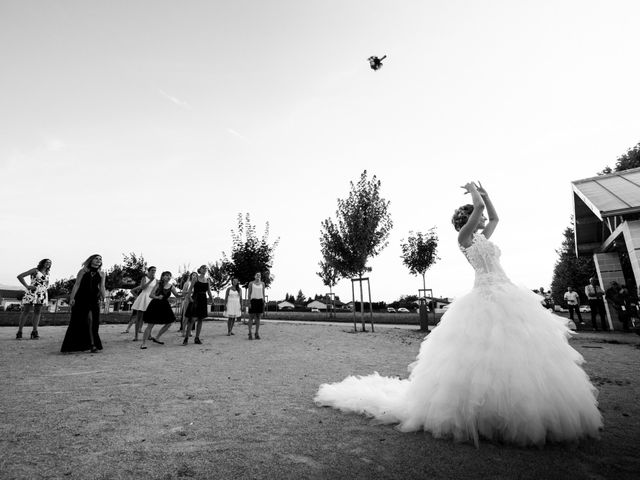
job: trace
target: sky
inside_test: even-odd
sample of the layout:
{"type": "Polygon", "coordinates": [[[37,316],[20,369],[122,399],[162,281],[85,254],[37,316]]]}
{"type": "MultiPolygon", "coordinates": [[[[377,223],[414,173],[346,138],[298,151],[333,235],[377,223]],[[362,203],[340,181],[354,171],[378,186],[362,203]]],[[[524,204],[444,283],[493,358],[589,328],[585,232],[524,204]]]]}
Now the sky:
{"type": "MultiPolygon", "coordinates": [[[[593,176],[640,141],[637,46],[640,3],[633,1],[554,0],[550,1],[401,1],[358,0],[188,1],[0,0],[0,285],[18,285],[16,275],[35,266],[41,258],[52,258],[51,280],[75,276],[84,258],[100,252],[107,267],[122,262],[123,253],[136,252],[160,270],[179,271],[217,260],[230,251],[238,214],[249,213],[260,234],[268,221],[271,241],[277,240],[270,300],[303,291],[306,296],[328,292],[318,276],[321,221],[335,216],[338,198],[345,198],[363,170],[380,178],[394,224],[387,248],[369,262],[372,300],[390,302],[423,286],[402,264],[400,244],[411,232],[437,228],[439,261],[427,271],[427,285],[436,296],[457,297],[471,288],[474,273],[459,250],[450,219],[455,208],[469,201],[459,186],[479,179],[491,196],[501,221],[492,239],[501,247],[503,268],[515,282],[531,289],[550,286],[554,264],[572,213],[571,181],[593,176]],[[379,72],[369,69],[367,57],[387,55],[379,72]]],[[[343,301],[351,299],[351,281],[342,279],[334,290],[343,301]]]]}

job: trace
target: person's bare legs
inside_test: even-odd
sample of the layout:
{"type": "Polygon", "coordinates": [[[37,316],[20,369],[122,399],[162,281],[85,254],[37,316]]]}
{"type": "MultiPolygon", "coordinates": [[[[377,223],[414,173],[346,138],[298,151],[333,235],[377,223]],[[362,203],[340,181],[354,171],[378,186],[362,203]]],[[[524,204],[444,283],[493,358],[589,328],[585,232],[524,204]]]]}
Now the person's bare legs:
{"type": "Polygon", "coordinates": [[[90,344],[91,348],[91,352],[93,353],[97,352],[97,349],[94,342],[93,327],[93,317],[91,309],[88,313],[87,319],[89,331],[90,344]]]}
{"type": "Polygon", "coordinates": [[[252,340],[253,338],[252,334],[253,320],[254,314],[250,314],[248,318],[247,325],[248,323],[248,336],[249,340],[252,340]]]}
{"type": "Polygon", "coordinates": [[[143,321],[144,311],[138,310],[136,314],[136,319],[135,330],[134,341],[138,341],[139,332],[142,330],[143,325],[143,321]]]}
{"type": "Polygon", "coordinates": [[[163,326],[159,331],[155,338],[155,339],[157,343],[162,343],[159,341],[161,336],[171,327],[171,323],[163,325],[163,326]]]}
{"type": "Polygon", "coordinates": [[[23,327],[26,322],[27,318],[31,314],[32,314],[33,309],[33,305],[31,304],[24,304],[23,307],[22,311],[19,318],[19,322],[18,331],[16,335],[16,338],[22,338],[22,333],[23,327]]]}
{"type": "Polygon", "coordinates": [[[261,316],[260,314],[256,314],[255,317],[255,333],[254,338],[256,339],[260,339],[259,332],[259,331],[261,316]]]}
{"type": "Polygon", "coordinates": [[[227,319],[228,332],[227,336],[233,335],[233,334],[232,330],[236,320],[235,317],[231,317],[227,319]]]}
{"type": "Polygon", "coordinates": [[[151,331],[154,325],[155,324],[149,323],[148,323],[146,328],[143,334],[142,343],[140,347],[142,349],[147,349],[146,342],[149,338],[151,335],[151,331]]]}
{"type": "Polygon", "coordinates": [[[199,344],[201,343],[199,338],[201,331],[203,322],[203,318],[198,318],[196,322],[196,329],[195,334],[194,343],[199,344]]]}
{"type": "Polygon", "coordinates": [[[35,304],[33,307],[32,326],[31,339],[39,339],[38,330],[38,326],[40,321],[43,304],[35,304]]]}
{"type": "Polygon", "coordinates": [[[130,330],[131,326],[132,326],[136,323],[137,317],[137,312],[136,310],[132,310],[127,326],[124,332],[121,333],[126,334],[128,334],[130,330]]]}
{"type": "Polygon", "coordinates": [[[183,337],[184,335],[183,345],[187,345],[188,341],[191,331],[193,320],[192,318],[186,318],[186,322],[184,328],[183,337]]]}

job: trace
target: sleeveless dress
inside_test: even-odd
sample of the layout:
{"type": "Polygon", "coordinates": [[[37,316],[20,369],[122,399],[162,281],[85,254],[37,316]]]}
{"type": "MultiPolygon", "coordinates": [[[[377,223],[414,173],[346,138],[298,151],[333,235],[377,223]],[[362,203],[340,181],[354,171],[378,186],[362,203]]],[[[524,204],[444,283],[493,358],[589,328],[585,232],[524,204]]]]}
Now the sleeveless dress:
{"type": "Polygon", "coordinates": [[[184,315],[188,318],[204,319],[208,316],[207,307],[207,292],[209,288],[208,282],[201,282],[197,280],[196,281],[193,288],[192,298],[192,302],[188,305],[186,314],[184,315]]]}
{"type": "Polygon", "coordinates": [[[260,314],[264,313],[264,293],[263,284],[256,285],[255,283],[252,283],[250,303],[249,310],[249,314],[260,314]]]}
{"type": "Polygon", "coordinates": [[[91,345],[90,330],[93,334],[93,343],[97,349],[102,350],[102,344],[99,335],[99,319],[100,315],[99,300],[101,278],[97,272],[86,272],[80,281],[80,285],[75,296],[75,302],[71,309],[71,315],[70,320],[60,352],[82,351],[91,349],[91,345]],[[88,317],[91,312],[91,319],[88,317]]]}
{"type": "Polygon", "coordinates": [[[162,299],[152,299],[143,315],[144,322],[152,324],[169,324],[175,322],[176,318],[172,308],[168,300],[171,294],[171,286],[167,289],[164,289],[161,294],[162,299]]]}
{"type": "Polygon", "coordinates": [[[23,304],[48,305],[48,295],[49,275],[45,274],[40,271],[36,271],[35,275],[31,275],[31,285],[36,287],[34,291],[27,291],[24,296],[21,303],[23,304]]]}
{"type": "Polygon", "coordinates": [[[510,282],[499,263],[500,249],[481,234],[475,233],[471,247],[462,250],[475,271],[475,284],[471,291],[453,302],[437,326],[423,341],[416,361],[410,365],[408,379],[382,377],[377,372],[367,376],[351,376],[339,383],[322,385],[315,398],[317,404],[373,417],[381,423],[397,423],[399,430],[406,432],[426,430],[436,437],[452,438],[457,441],[473,441],[477,447],[480,437],[520,445],[541,445],[546,442],[574,441],[584,437],[598,438],[603,419],[597,408],[597,391],[582,368],[583,357],[567,343],[571,333],[563,320],[544,309],[534,293],[510,282]]]}
{"type": "Polygon", "coordinates": [[[145,311],[152,300],[149,295],[154,291],[158,280],[154,278],[154,279],[147,283],[144,288],[139,294],[136,298],[132,306],[132,310],[145,311]]]}
{"type": "Polygon", "coordinates": [[[233,290],[229,290],[229,293],[226,306],[225,307],[224,317],[233,318],[237,318],[242,316],[240,297],[239,293],[235,290],[231,289],[233,290]]]}

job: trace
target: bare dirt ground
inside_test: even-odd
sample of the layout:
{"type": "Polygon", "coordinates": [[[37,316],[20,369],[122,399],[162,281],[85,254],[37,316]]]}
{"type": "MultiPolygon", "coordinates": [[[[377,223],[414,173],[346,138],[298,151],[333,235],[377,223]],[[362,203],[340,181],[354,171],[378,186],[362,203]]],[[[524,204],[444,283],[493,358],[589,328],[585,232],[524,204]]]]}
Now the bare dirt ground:
{"type": "Polygon", "coordinates": [[[407,376],[406,366],[414,360],[423,335],[413,329],[377,328],[375,333],[351,333],[349,325],[307,325],[273,322],[262,325],[262,340],[248,342],[244,325],[236,325],[236,336],[227,337],[223,322],[206,322],[202,337],[204,344],[183,347],[175,325],[165,337],[166,346],[151,344],[143,351],[130,335],[122,335],[123,325],[103,325],[100,330],[105,350],[99,353],[58,354],[66,326],[41,326],[41,340],[15,340],[15,327],[0,327],[0,479],[124,479],[233,478],[303,479],[307,478],[472,479],[615,479],[638,478],[640,435],[640,339],[637,335],[581,333],[571,344],[587,358],[586,370],[600,391],[600,406],[606,423],[600,441],[588,441],[575,445],[547,445],[543,449],[514,447],[482,442],[478,450],[472,445],[436,440],[424,433],[404,434],[389,426],[376,425],[364,417],[316,407],[312,400],[320,383],[339,381],[349,374],[368,374],[375,370],[384,375],[407,376]]]}

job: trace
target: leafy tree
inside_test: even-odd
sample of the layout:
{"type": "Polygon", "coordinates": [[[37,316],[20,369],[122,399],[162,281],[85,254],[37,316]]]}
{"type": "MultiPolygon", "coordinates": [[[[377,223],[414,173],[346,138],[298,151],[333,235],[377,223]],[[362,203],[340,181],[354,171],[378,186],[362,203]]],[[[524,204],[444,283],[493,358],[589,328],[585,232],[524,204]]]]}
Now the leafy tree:
{"type": "Polygon", "coordinates": [[[412,275],[421,275],[423,280],[423,288],[427,288],[425,278],[426,272],[439,258],[437,254],[438,238],[434,227],[425,233],[417,232],[418,233],[410,232],[406,242],[402,241],[401,247],[403,264],[407,267],[412,275]]]}
{"type": "Polygon", "coordinates": [[[76,278],[72,277],[67,279],[60,279],[53,283],[48,287],[48,295],[50,299],[63,298],[68,300],[72,289],[75,283],[75,279],[76,278]]]}
{"type": "Polygon", "coordinates": [[[393,225],[388,209],[390,202],[380,196],[381,181],[374,175],[369,181],[366,169],[361,175],[357,184],[350,182],[351,190],[347,199],[338,199],[338,207],[336,212],[337,224],[331,218],[323,221],[320,241],[323,258],[343,277],[362,277],[363,273],[370,270],[367,266],[368,259],[377,255],[388,245],[387,240],[393,225]]]}
{"type": "Polygon", "coordinates": [[[335,287],[340,277],[338,272],[328,261],[324,261],[319,262],[320,271],[315,273],[321,278],[324,285],[329,288],[329,292],[332,293],[332,288],[335,287]]]}
{"type": "Polygon", "coordinates": [[[584,288],[589,282],[590,277],[594,275],[596,271],[592,256],[587,256],[577,257],[575,251],[575,241],[574,230],[572,226],[565,228],[564,239],[560,248],[556,251],[559,256],[558,260],[555,265],[551,284],[551,292],[554,302],[559,305],[564,303],[563,295],[566,290],[567,286],[571,286],[577,291],[581,298],[582,303],[586,302],[586,298],[584,292],[584,288]]]}
{"type": "Polygon", "coordinates": [[[298,305],[303,305],[305,304],[307,300],[305,296],[302,291],[300,289],[295,299],[295,304],[298,305]]]}
{"type": "Polygon", "coordinates": [[[124,282],[124,275],[123,268],[119,265],[114,265],[106,272],[105,286],[108,291],[112,291],[122,287],[124,282]]]}
{"type": "Polygon", "coordinates": [[[122,272],[124,285],[130,288],[129,285],[134,286],[139,285],[142,279],[146,274],[147,268],[147,263],[142,254],[137,255],[132,252],[128,254],[123,254],[123,259],[122,272]]]}
{"type": "Polygon", "coordinates": [[[224,261],[220,262],[216,261],[208,264],[208,270],[211,287],[216,293],[216,297],[220,297],[220,291],[226,287],[230,282],[231,278],[229,276],[228,272],[230,269],[230,267],[225,265],[224,261]]]}
{"type": "Polygon", "coordinates": [[[615,166],[613,170],[608,166],[604,168],[600,174],[608,174],[614,172],[612,171],[618,172],[634,168],[640,167],[640,143],[631,148],[624,154],[617,158],[615,166]]]}
{"type": "Polygon", "coordinates": [[[270,270],[273,264],[274,252],[279,242],[279,238],[271,245],[268,240],[270,223],[266,222],[264,235],[260,239],[256,234],[256,228],[251,224],[249,212],[243,220],[242,214],[238,214],[238,226],[237,231],[231,230],[232,246],[229,259],[223,251],[223,263],[226,273],[230,277],[237,277],[242,285],[246,286],[253,280],[256,273],[260,271],[264,284],[268,287],[273,279],[270,270]]]}
{"type": "MultiPolygon", "coordinates": [[[[368,180],[367,170],[363,171],[357,184],[350,182],[351,189],[347,199],[337,199],[336,223],[330,218],[323,221],[320,240],[321,252],[325,262],[338,272],[340,276],[347,278],[357,277],[361,279],[364,273],[371,270],[367,265],[368,259],[379,254],[388,244],[387,240],[393,225],[389,211],[389,202],[380,196],[381,181],[375,176],[368,180]]],[[[365,331],[364,320],[364,310],[362,282],[360,282],[360,303],[362,319],[362,330],[365,331]]]]}

